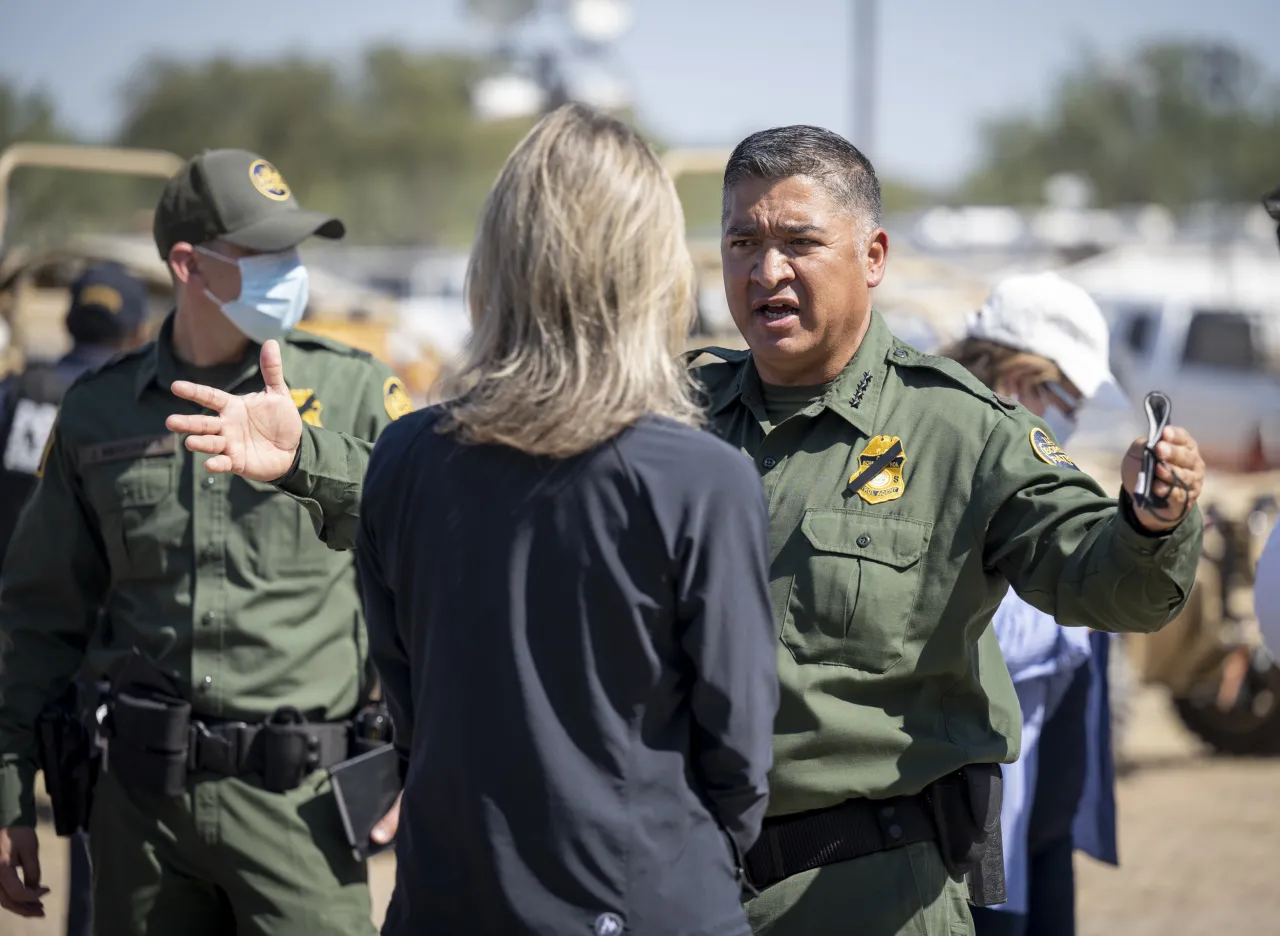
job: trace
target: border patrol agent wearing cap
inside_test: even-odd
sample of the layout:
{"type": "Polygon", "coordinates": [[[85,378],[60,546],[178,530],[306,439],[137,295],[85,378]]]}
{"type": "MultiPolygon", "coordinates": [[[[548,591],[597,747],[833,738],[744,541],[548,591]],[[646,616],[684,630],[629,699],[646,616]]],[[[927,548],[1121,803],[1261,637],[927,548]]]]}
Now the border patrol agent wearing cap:
{"type": "MultiPolygon", "coordinates": [[[[282,404],[321,447],[371,446],[386,425],[403,413],[403,386],[389,369],[364,352],[294,329],[307,305],[307,277],[297,247],[308,236],[342,237],[340,220],[299,206],[280,171],[257,153],[212,149],[193,158],[168,182],[155,212],[155,242],[173,277],[176,301],[156,340],[85,375],[69,388],[40,463],[41,478],[17,526],[0,596],[0,835],[8,839],[9,866],[0,866],[0,906],[23,915],[39,913],[42,893],[35,887],[35,717],[82,665],[113,682],[108,757],[95,791],[90,829],[95,869],[95,930],[100,935],[163,933],[373,934],[366,869],[346,843],[323,769],[348,757],[352,721],[374,688],[352,556],[324,548],[304,505],[271,485],[209,472],[206,453],[194,452],[165,421],[176,410],[171,385],[190,380],[225,392],[270,395],[287,378],[282,404]],[[163,720],[143,718],[136,698],[165,699],[163,720]],[[87,641],[95,608],[106,617],[101,648],[87,641]]],[[[177,402],[182,415],[208,419],[204,407],[177,402]]]]}
{"type": "Polygon", "coordinates": [[[753,929],[775,936],[973,931],[968,906],[1000,902],[999,769],[1019,755],[1018,702],[989,622],[1009,587],[1063,624],[1113,631],[1156,631],[1184,606],[1193,582],[1203,526],[1193,504],[1204,466],[1185,432],[1169,432],[1160,455],[1185,477],[1192,496],[1171,495],[1188,510],[1181,523],[1136,511],[1130,496],[1138,463],[1126,459],[1120,500],[1109,497],[1058,447],[1047,425],[1012,400],[998,397],[953,361],[920,353],[896,338],[871,303],[884,274],[888,248],[874,168],[854,146],[829,130],[799,126],[762,131],[739,143],[726,166],[722,259],[728,304],[749,351],[712,351],[723,360],[696,367],[714,431],[754,461],[768,497],[771,517],[771,575],[782,700],[775,726],[769,814],[745,865],[760,894],[747,904],[753,929]]]}

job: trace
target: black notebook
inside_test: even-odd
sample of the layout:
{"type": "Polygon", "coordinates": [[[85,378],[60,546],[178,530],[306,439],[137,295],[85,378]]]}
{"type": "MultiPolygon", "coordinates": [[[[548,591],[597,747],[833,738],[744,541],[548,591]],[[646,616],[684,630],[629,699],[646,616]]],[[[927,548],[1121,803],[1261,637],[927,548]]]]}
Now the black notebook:
{"type": "Polygon", "coordinates": [[[373,829],[392,807],[401,791],[400,756],[392,743],[380,747],[335,765],[329,769],[332,788],[346,834],[357,860],[364,860],[391,847],[391,843],[380,845],[372,841],[370,835],[373,829]]]}

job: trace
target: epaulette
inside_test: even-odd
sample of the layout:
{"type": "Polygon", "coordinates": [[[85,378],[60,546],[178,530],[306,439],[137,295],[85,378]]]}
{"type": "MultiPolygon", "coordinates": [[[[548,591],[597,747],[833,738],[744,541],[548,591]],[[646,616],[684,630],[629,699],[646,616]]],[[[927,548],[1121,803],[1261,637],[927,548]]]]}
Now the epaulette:
{"type": "Polygon", "coordinates": [[[689,366],[702,355],[707,354],[718,358],[729,363],[740,363],[750,356],[749,350],[729,349],[717,346],[707,346],[686,351],[683,355],[684,363],[689,366]]]}
{"type": "Polygon", "coordinates": [[[887,362],[895,366],[927,369],[942,376],[950,383],[987,403],[1003,415],[1010,415],[1018,410],[1018,403],[989,389],[963,366],[950,358],[923,353],[903,343],[895,341],[886,357],[887,362]]]}
{"type": "Polygon", "coordinates": [[[347,344],[337,340],[299,328],[295,328],[286,333],[283,340],[287,343],[295,346],[321,349],[351,357],[363,359],[373,359],[374,355],[367,351],[347,344]]]}

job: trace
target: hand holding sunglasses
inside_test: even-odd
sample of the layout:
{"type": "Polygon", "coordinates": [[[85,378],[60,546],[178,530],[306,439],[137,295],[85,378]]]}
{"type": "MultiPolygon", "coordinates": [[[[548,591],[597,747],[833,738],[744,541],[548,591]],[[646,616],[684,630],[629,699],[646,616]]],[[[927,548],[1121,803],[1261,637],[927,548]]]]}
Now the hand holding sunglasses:
{"type": "Polygon", "coordinates": [[[1138,522],[1150,532],[1166,532],[1179,524],[1199,497],[1204,479],[1205,466],[1195,441],[1185,429],[1169,425],[1172,404],[1164,393],[1152,392],[1143,401],[1148,423],[1148,436],[1133,443],[1125,457],[1122,468],[1123,486],[1132,498],[1138,522]]]}

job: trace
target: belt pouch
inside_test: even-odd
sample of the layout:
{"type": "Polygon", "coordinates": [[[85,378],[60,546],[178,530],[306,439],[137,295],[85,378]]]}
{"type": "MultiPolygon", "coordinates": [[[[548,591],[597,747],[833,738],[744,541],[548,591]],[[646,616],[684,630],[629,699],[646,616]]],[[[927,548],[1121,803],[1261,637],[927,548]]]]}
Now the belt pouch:
{"type": "Polygon", "coordinates": [[[115,697],[111,709],[110,770],[125,787],[167,796],[181,796],[186,787],[191,705],[180,699],[155,693],[121,690],[115,697]]]}
{"type": "Polygon", "coordinates": [[[304,778],[319,762],[319,741],[306,724],[283,724],[269,721],[263,725],[260,732],[263,762],[263,787],[269,791],[280,793],[298,788],[304,778]]]}

